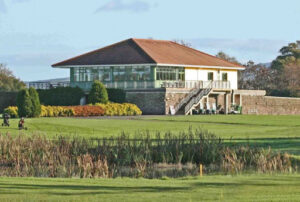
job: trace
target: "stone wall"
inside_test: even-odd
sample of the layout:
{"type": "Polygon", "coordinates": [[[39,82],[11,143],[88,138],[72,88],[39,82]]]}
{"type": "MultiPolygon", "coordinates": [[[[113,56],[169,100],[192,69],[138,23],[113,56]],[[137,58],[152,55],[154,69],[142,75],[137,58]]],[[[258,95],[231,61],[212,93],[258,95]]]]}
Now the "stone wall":
{"type": "MultiPolygon", "coordinates": [[[[231,104],[233,101],[233,95],[235,96],[235,103],[239,105],[240,97],[241,96],[242,105],[243,109],[243,114],[254,114],[261,115],[266,114],[277,115],[300,114],[300,98],[292,98],[272,97],[264,96],[266,91],[255,91],[239,90],[235,90],[232,95],[231,93],[227,93],[228,99],[228,111],[230,111],[231,104]]],[[[188,89],[176,89],[169,88],[165,89],[154,89],[132,90],[126,90],[126,100],[127,102],[136,104],[142,111],[144,115],[159,115],[170,114],[170,106],[176,106],[183,98],[187,96],[190,90],[188,89]]],[[[221,105],[221,108],[225,108],[225,94],[211,94],[209,98],[209,103],[216,103],[217,105],[221,105]]]]}
{"type": "Polygon", "coordinates": [[[16,106],[16,101],[17,93],[15,92],[0,92],[0,113],[2,113],[5,108],[9,106],[16,106]]]}
{"type": "Polygon", "coordinates": [[[166,89],[147,89],[143,90],[127,90],[126,93],[126,101],[130,103],[136,104],[142,111],[144,116],[145,115],[163,115],[166,113],[165,108],[165,101],[166,89]]]}
{"type": "Polygon", "coordinates": [[[167,88],[166,90],[165,101],[166,99],[165,108],[165,112],[166,114],[170,114],[170,106],[176,107],[175,106],[180,103],[179,102],[189,94],[190,90],[191,89],[181,89],[167,88]]]}
{"type": "Polygon", "coordinates": [[[243,114],[248,114],[267,115],[285,115],[296,114],[300,114],[300,98],[292,98],[280,97],[258,96],[246,96],[242,96],[243,102],[242,100],[243,111],[242,109],[243,114]]]}

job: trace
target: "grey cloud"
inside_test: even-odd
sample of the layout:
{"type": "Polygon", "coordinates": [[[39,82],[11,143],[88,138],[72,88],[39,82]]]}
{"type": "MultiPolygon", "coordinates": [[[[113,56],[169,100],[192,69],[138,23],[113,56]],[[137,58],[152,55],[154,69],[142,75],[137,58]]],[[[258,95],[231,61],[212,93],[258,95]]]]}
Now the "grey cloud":
{"type": "Polygon", "coordinates": [[[145,2],[137,0],[132,2],[128,3],[123,2],[123,0],[109,0],[111,1],[107,3],[96,10],[96,13],[104,11],[124,11],[139,12],[143,12],[148,11],[151,7],[151,5],[145,2]]]}

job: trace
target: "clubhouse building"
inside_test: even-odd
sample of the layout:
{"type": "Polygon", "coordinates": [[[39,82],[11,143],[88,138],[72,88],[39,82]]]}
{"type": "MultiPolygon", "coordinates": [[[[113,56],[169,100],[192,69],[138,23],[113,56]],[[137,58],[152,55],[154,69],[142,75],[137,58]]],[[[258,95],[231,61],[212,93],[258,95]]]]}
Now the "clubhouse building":
{"type": "Polygon", "coordinates": [[[179,44],[172,41],[145,39],[134,39],[132,38],[75,57],[52,65],[55,68],[66,68],[70,69],[70,86],[75,87],[77,86],[88,92],[94,80],[99,80],[109,88],[120,88],[125,90],[127,101],[138,105],[142,110],[144,114],[191,114],[196,111],[228,113],[233,110],[231,106],[242,106],[242,95],[247,96],[264,96],[266,91],[252,91],[238,90],[238,71],[244,70],[243,66],[223,60],[219,58],[179,44]]]}

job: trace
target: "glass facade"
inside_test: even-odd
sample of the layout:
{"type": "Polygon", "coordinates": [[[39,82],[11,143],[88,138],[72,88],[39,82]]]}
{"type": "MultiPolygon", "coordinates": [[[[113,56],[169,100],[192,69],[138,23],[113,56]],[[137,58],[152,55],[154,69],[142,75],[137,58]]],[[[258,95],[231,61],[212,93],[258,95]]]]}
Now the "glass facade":
{"type": "Polygon", "coordinates": [[[103,82],[124,81],[149,81],[154,80],[153,76],[151,76],[151,67],[149,66],[113,66],[109,67],[74,67],[73,70],[73,81],[76,82],[90,82],[94,80],[99,80],[103,82]]]}
{"type": "Polygon", "coordinates": [[[156,80],[163,81],[163,80],[172,81],[184,81],[185,79],[185,72],[183,66],[182,68],[178,67],[157,67],[156,70],[156,80]]]}

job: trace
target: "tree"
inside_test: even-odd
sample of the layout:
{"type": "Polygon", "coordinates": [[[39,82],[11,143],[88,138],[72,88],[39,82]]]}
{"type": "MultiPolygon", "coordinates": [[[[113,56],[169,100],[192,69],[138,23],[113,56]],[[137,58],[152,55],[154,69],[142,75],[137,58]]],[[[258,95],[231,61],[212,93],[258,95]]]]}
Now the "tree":
{"type": "Polygon", "coordinates": [[[234,57],[232,57],[228,55],[222,51],[221,51],[215,56],[221,59],[225,60],[232,63],[240,64],[242,63],[238,62],[238,60],[234,57]]]}
{"type": "Polygon", "coordinates": [[[32,88],[28,88],[30,89],[28,90],[31,101],[32,104],[30,117],[39,117],[41,113],[41,107],[38,93],[37,92],[34,88],[30,87],[32,88]]]}
{"type": "Polygon", "coordinates": [[[273,76],[276,83],[275,89],[278,91],[290,92],[288,93],[292,96],[300,96],[300,85],[299,81],[300,69],[300,52],[299,43],[289,43],[288,45],[283,47],[279,50],[280,54],[273,62],[272,60],[271,68],[274,72],[273,76]]]}
{"type": "Polygon", "coordinates": [[[243,89],[254,90],[266,90],[268,91],[274,87],[273,82],[273,71],[269,68],[265,67],[265,66],[260,64],[256,64],[252,61],[249,61],[245,66],[245,70],[239,72],[239,79],[238,84],[239,82],[239,88],[243,89]]]}
{"type": "Polygon", "coordinates": [[[25,88],[25,84],[14,76],[12,72],[7,68],[6,67],[4,64],[0,64],[0,91],[6,91],[4,92],[14,91],[18,91],[24,88],[25,88]]]}
{"type": "Polygon", "coordinates": [[[30,96],[29,93],[28,89],[22,89],[24,90],[20,90],[17,96],[17,101],[18,113],[19,117],[30,117],[30,116],[32,113],[32,101],[30,96]]]}
{"type": "Polygon", "coordinates": [[[105,87],[100,81],[96,80],[95,80],[93,84],[90,92],[88,98],[88,102],[92,104],[98,103],[102,103],[106,104],[108,101],[108,95],[107,91],[105,87]]]}
{"type": "Polygon", "coordinates": [[[172,41],[174,42],[181,45],[191,48],[192,48],[192,44],[183,40],[176,39],[172,41]]]}

